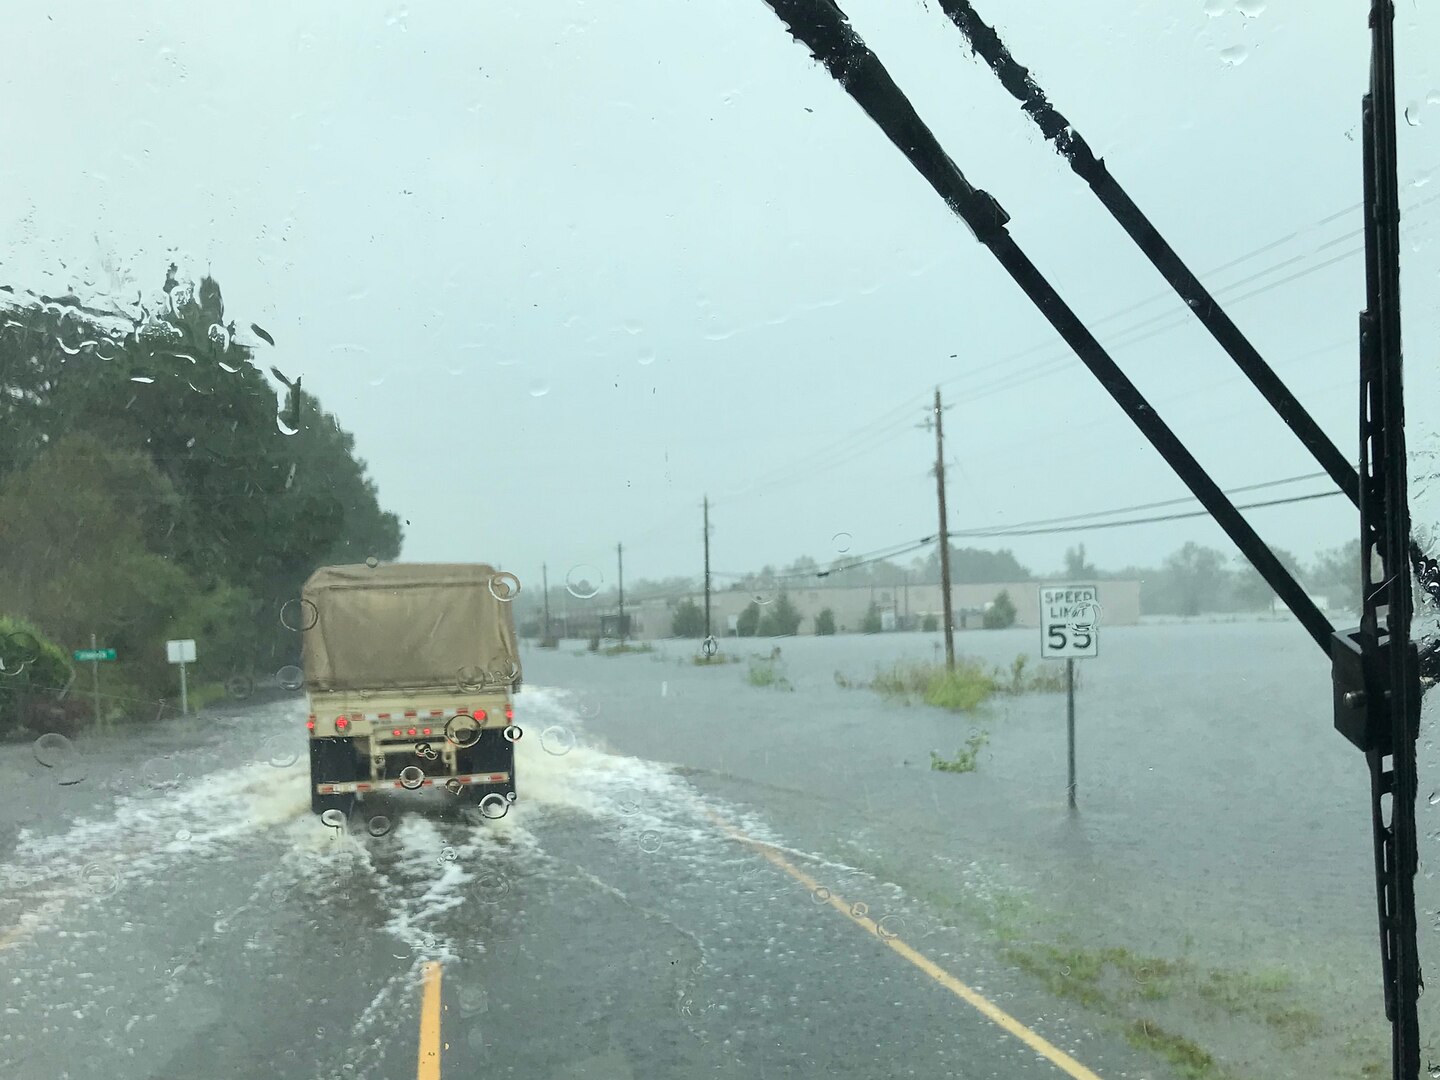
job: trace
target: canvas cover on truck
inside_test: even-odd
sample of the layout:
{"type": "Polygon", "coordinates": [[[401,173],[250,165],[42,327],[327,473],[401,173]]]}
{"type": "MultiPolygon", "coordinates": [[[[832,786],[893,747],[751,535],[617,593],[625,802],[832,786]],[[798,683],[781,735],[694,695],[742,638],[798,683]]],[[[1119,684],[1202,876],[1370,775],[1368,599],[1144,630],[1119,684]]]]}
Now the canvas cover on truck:
{"type": "MultiPolygon", "coordinates": [[[[361,564],[319,568],[301,590],[306,627],[301,641],[307,686],[313,691],[453,689],[482,670],[520,677],[518,646],[510,603],[499,600],[488,584],[497,571],[485,564],[384,564],[374,567],[361,564]]],[[[498,585],[495,592],[506,596],[506,590],[498,585]]]]}

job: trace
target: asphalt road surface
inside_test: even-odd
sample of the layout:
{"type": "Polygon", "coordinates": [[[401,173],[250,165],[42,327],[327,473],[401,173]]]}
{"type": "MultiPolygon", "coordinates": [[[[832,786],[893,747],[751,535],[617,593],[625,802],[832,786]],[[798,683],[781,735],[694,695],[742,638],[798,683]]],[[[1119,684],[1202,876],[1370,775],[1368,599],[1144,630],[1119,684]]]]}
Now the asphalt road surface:
{"type": "MultiPolygon", "coordinates": [[[[594,693],[580,678],[606,660],[532,655],[518,709],[520,801],[502,821],[471,820],[440,791],[367,801],[344,829],[326,828],[307,808],[302,697],[240,702],[130,736],[80,741],[41,764],[29,745],[0,751],[0,778],[10,793],[0,820],[0,974],[5,986],[0,1075],[70,1078],[317,1077],[772,1077],[1161,1078],[1182,1075],[1171,1062],[1003,959],[998,945],[960,917],[819,850],[815,836],[842,836],[878,812],[840,794],[829,798],[608,749],[607,719],[634,736],[622,692],[594,693]]],[[[664,722],[678,727],[701,722],[680,698],[663,701],[664,722]]],[[[666,698],[670,678],[647,669],[647,696],[666,698]]],[[[798,747],[788,767],[803,772],[809,751],[798,747]]]]}

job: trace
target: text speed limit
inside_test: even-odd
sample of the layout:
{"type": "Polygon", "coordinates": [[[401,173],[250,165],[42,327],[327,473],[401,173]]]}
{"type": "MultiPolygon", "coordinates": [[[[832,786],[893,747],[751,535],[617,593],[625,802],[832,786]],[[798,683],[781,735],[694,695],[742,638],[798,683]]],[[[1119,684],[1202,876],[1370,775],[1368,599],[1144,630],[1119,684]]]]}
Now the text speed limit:
{"type": "Polygon", "coordinates": [[[1067,584],[1039,587],[1040,626],[1042,635],[1041,652],[1042,658],[1063,658],[1094,657],[1098,655],[1098,628],[1100,609],[1096,586],[1067,584]]]}

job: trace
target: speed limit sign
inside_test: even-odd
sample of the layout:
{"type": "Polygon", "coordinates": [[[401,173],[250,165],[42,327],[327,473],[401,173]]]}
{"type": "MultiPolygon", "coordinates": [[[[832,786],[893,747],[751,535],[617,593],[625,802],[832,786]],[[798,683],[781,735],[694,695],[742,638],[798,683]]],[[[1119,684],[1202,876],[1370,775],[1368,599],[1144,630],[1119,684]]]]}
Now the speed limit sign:
{"type": "Polygon", "coordinates": [[[1041,642],[1042,658],[1069,658],[1096,657],[1098,653],[1098,627],[1100,608],[1096,587],[1092,585],[1063,584],[1039,587],[1041,642]]]}

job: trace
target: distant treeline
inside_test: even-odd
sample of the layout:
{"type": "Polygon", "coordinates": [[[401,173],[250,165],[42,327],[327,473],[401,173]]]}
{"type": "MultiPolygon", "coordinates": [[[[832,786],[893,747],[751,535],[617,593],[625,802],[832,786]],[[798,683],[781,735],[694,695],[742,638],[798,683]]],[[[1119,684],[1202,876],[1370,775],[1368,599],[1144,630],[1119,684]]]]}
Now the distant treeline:
{"type": "MultiPolygon", "coordinates": [[[[279,611],[317,564],[397,557],[401,539],[400,521],[379,507],[376,490],[349,436],[309,393],[291,387],[280,401],[255,361],[259,349],[238,343],[236,324],[226,319],[220,286],[207,276],[195,287],[177,280],[171,267],[160,304],[129,317],[84,306],[75,298],[0,293],[0,615],[23,619],[64,654],[97,641],[118,650],[121,662],[105,667],[106,694],[147,704],[129,711],[154,715],[154,698],[174,691],[163,648],[168,638],[191,637],[200,642],[197,676],[203,681],[271,672],[296,656],[297,635],[281,627],[279,611]]],[[[18,676],[0,676],[0,733],[26,721],[19,698],[34,665],[18,676]]],[[[258,326],[250,339],[269,340],[258,326]]]]}
{"type": "MultiPolygon", "coordinates": [[[[1083,543],[1065,550],[1062,568],[1039,575],[1020,563],[1009,549],[990,550],[950,546],[951,580],[957,584],[1010,583],[1059,578],[1077,581],[1130,580],[1141,582],[1141,612],[1148,615],[1196,615],[1267,610],[1275,598],[1271,589],[1242,556],[1190,542],[1165,557],[1158,566],[1132,566],[1103,570],[1088,561],[1083,543]]],[[[837,559],[825,565],[805,555],[778,569],[770,564],[739,579],[711,580],[715,591],[763,591],[769,593],[817,586],[892,586],[940,583],[938,550],[904,564],[887,560],[860,563],[856,560],[837,559]]],[[[1357,541],[1321,553],[1307,565],[1286,550],[1275,549],[1276,556],[1310,593],[1323,596],[1331,608],[1356,611],[1360,592],[1359,545],[1357,541]]],[[[692,594],[702,586],[698,576],[636,581],[626,583],[626,602],[692,594]]],[[[585,602],[565,597],[563,587],[551,586],[552,613],[564,602],[572,609],[578,606],[613,607],[617,597],[612,588],[585,602]]],[[[523,592],[516,615],[528,624],[538,618],[542,600],[539,589],[523,592]]]]}

